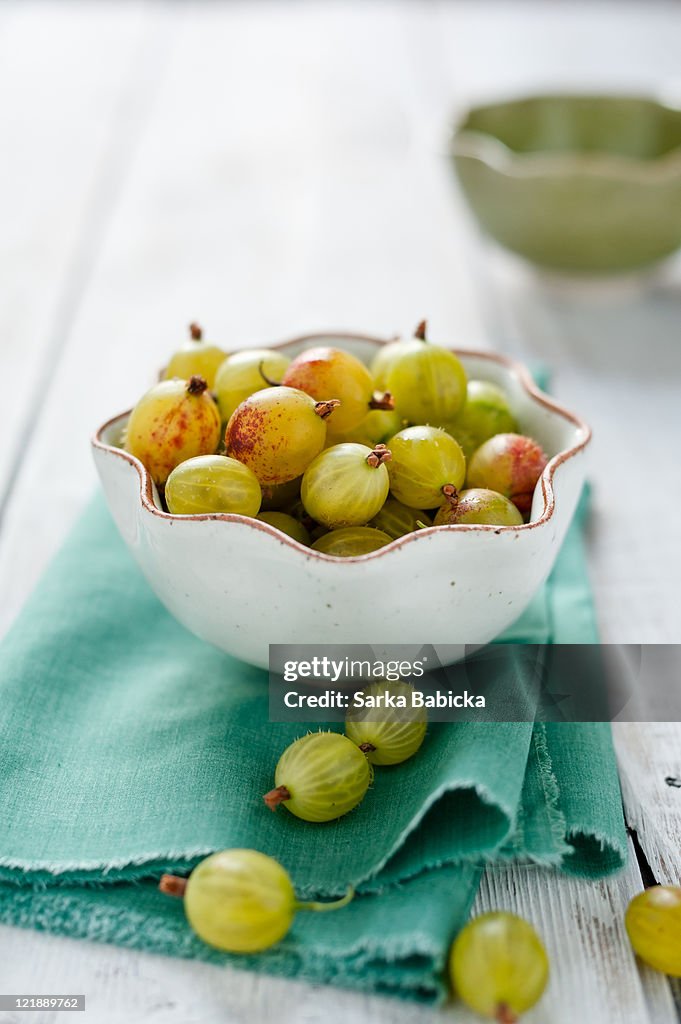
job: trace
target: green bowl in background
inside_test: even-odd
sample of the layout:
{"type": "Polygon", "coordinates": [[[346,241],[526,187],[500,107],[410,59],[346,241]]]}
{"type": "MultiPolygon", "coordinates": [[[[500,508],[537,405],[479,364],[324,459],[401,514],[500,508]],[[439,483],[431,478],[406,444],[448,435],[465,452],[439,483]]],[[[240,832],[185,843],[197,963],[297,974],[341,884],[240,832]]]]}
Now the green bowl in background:
{"type": "Polygon", "coordinates": [[[451,154],[461,186],[482,228],[502,245],[536,264],[556,269],[586,273],[606,273],[640,268],[672,254],[681,244],[681,112],[650,99],[621,96],[545,95],[472,108],[456,130],[451,145],[451,154]]]}

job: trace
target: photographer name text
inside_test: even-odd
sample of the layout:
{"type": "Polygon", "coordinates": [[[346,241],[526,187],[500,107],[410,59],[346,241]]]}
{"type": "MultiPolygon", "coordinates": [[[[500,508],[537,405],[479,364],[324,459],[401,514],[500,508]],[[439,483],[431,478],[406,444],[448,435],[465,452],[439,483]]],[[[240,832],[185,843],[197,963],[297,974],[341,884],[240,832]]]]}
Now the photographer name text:
{"type": "Polygon", "coordinates": [[[414,688],[408,696],[385,693],[373,695],[360,691],[351,693],[341,690],[326,690],[318,694],[303,693],[293,690],[287,691],[283,696],[284,705],[291,709],[338,709],[342,710],[387,709],[485,708],[485,696],[467,691],[457,692],[450,690],[425,693],[414,688]]]}

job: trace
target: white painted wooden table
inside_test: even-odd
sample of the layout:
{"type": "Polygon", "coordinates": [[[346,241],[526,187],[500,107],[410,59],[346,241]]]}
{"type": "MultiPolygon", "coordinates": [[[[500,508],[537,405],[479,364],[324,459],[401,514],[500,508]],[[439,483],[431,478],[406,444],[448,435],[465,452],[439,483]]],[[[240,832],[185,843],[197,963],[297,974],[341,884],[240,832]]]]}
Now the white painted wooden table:
{"type": "MultiPolygon", "coordinates": [[[[489,345],[554,367],[556,394],[592,422],[595,509],[589,537],[592,578],[603,639],[633,643],[679,642],[678,574],[681,563],[679,445],[681,357],[681,262],[671,263],[651,279],[585,287],[536,276],[477,237],[442,157],[446,120],[476,98],[551,86],[681,90],[681,9],[672,3],[363,2],[52,3],[4,0],[0,7],[0,629],[6,629],[95,485],[87,438],[99,421],[133,403],[193,317],[229,348],[330,326],[393,333],[428,315],[434,336],[465,346],[489,345]]],[[[84,991],[92,1022],[303,1022],[471,1020],[461,1009],[436,1012],[394,1002],[0,927],[0,991],[84,991]]],[[[477,907],[511,907],[538,922],[554,962],[550,991],[528,1022],[611,1024],[670,1024],[678,1019],[667,980],[637,966],[623,933],[623,908],[643,882],[636,857],[619,878],[591,885],[516,867],[486,874],[477,907]]],[[[681,776],[681,726],[619,725],[616,730],[628,820],[657,879],[678,883],[681,870],[681,790],[664,785],[665,776],[681,776]]],[[[31,1020],[51,1024],[54,1015],[36,1014],[31,1020]]]]}

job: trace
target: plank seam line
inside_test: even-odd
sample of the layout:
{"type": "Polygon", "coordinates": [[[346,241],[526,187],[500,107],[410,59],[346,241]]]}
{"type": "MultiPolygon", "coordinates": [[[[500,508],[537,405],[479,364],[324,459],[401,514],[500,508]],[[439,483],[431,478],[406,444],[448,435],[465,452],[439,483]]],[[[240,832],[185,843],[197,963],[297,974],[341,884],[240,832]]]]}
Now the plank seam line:
{"type": "Polygon", "coordinates": [[[651,865],[645,853],[639,838],[637,828],[627,825],[627,832],[631,839],[643,883],[646,888],[659,884],[655,875],[651,865]]]}

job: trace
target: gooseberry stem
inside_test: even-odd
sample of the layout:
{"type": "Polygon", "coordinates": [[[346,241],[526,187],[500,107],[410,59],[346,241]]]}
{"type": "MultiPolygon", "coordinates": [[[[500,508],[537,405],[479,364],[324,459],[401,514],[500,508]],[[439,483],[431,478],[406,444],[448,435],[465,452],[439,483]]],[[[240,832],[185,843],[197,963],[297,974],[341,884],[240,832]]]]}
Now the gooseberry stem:
{"type": "Polygon", "coordinates": [[[395,407],[395,401],[393,395],[388,391],[382,392],[375,390],[369,403],[369,408],[373,410],[379,410],[392,411],[395,407]]]}
{"type": "Polygon", "coordinates": [[[203,332],[201,327],[195,322],[192,322],[189,326],[190,338],[194,341],[201,341],[203,336],[203,332]]]}
{"type": "Polygon", "coordinates": [[[373,744],[367,741],[359,745],[359,749],[366,754],[373,752],[377,749],[373,744]]]}
{"type": "Polygon", "coordinates": [[[354,887],[350,886],[345,895],[340,899],[328,902],[323,902],[313,901],[296,903],[296,910],[306,910],[320,912],[330,911],[340,909],[349,904],[354,897],[355,893],[354,887]]]}
{"type": "Polygon", "coordinates": [[[264,360],[262,360],[259,365],[259,371],[260,375],[266,383],[270,386],[276,387],[281,386],[281,382],[278,382],[270,378],[265,372],[263,368],[264,366],[264,360]]]}
{"type": "Polygon", "coordinates": [[[186,390],[189,394],[196,395],[201,395],[208,387],[207,381],[202,376],[194,375],[189,379],[186,390]]]}
{"type": "Polygon", "coordinates": [[[416,339],[425,341],[426,337],[427,321],[423,319],[418,325],[414,332],[414,336],[416,339]]]}
{"type": "Polygon", "coordinates": [[[266,804],[272,811],[276,811],[279,804],[291,799],[291,795],[288,789],[282,785],[273,789],[264,795],[263,799],[266,804]]]}
{"type": "Polygon", "coordinates": [[[459,503],[459,494],[457,488],[450,484],[445,484],[442,488],[442,492],[447,502],[448,502],[452,509],[456,508],[459,503]]]}
{"type": "Polygon", "coordinates": [[[341,405],[340,400],[334,399],[322,402],[317,402],[315,406],[315,413],[325,420],[330,416],[334,409],[341,405]]]}
{"type": "Polygon", "coordinates": [[[373,468],[377,468],[385,463],[389,462],[392,458],[392,454],[385,444],[380,444],[375,446],[375,447],[366,459],[367,464],[373,468]]]}
{"type": "Polygon", "coordinates": [[[159,882],[159,890],[165,894],[180,898],[184,897],[187,885],[187,879],[182,877],[169,874],[163,874],[159,882]]]}
{"type": "Polygon", "coordinates": [[[517,1024],[519,1018],[506,1003],[499,1003],[496,1009],[496,1018],[497,1024],[517,1024]]]}

